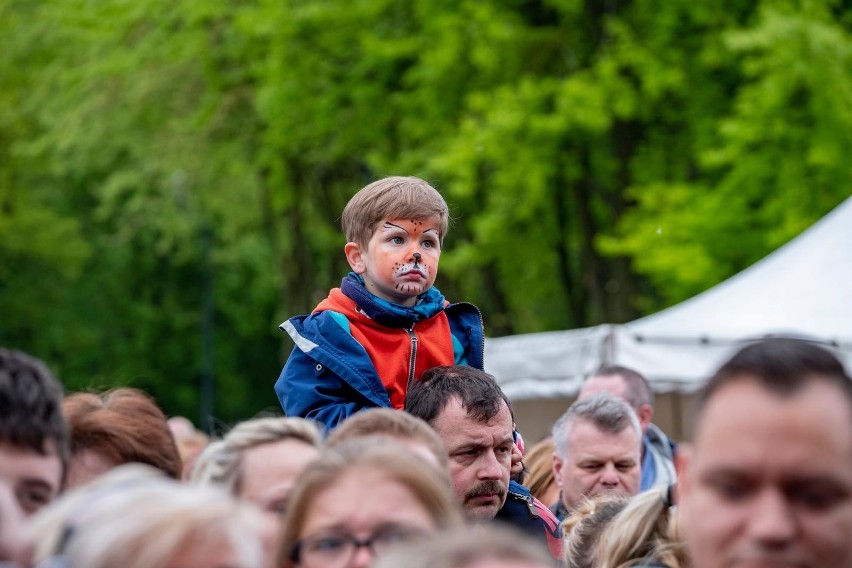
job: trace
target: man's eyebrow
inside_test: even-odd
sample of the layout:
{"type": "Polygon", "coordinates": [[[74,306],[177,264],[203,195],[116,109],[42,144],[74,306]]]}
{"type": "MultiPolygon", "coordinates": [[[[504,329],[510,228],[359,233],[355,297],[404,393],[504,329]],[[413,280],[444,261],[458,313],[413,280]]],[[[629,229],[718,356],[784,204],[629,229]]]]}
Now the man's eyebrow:
{"type": "Polygon", "coordinates": [[[449,450],[451,452],[465,451],[477,449],[482,449],[487,447],[487,445],[482,443],[476,442],[466,442],[459,445],[449,450]]]}
{"type": "Polygon", "coordinates": [[[710,467],[701,473],[700,478],[709,481],[715,481],[734,478],[746,481],[752,481],[757,477],[755,473],[743,471],[732,465],[720,465],[715,467],[710,467]]]}

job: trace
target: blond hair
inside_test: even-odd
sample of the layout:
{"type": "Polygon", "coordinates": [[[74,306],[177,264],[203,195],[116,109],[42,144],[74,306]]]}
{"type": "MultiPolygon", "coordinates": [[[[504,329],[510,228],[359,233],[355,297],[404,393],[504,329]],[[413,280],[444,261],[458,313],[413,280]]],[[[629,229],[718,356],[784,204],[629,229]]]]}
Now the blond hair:
{"type": "MultiPolygon", "coordinates": [[[[326,449],[320,457],[306,468],[293,491],[285,517],[279,544],[277,566],[290,568],[294,566],[292,558],[293,550],[307,520],[308,513],[314,500],[348,473],[370,471],[379,473],[409,489],[419,503],[423,506],[439,528],[459,527],[464,523],[462,512],[452,490],[452,482],[448,473],[426,463],[397,442],[378,441],[370,437],[351,440],[334,448],[326,449]]],[[[371,501],[370,489],[366,487],[360,498],[371,501]]]]}
{"type": "Polygon", "coordinates": [[[316,423],[306,419],[294,417],[263,417],[244,421],[239,423],[225,435],[223,439],[210,443],[197,458],[190,473],[189,479],[191,483],[203,485],[212,484],[224,485],[232,494],[239,494],[243,478],[242,457],[246,450],[260,445],[287,440],[301,441],[312,447],[319,448],[322,442],[322,435],[316,423]]]}
{"type": "Polygon", "coordinates": [[[404,411],[387,408],[370,408],[358,412],[344,420],[341,424],[331,431],[326,441],[326,447],[331,448],[336,447],[351,440],[371,436],[382,436],[388,439],[421,443],[434,455],[438,463],[445,469],[449,469],[449,458],[442,440],[435,430],[423,420],[404,411]]]}
{"type": "Polygon", "coordinates": [[[675,510],[670,504],[668,487],[652,489],[633,498],[627,506],[612,521],[601,536],[599,547],[600,568],[627,568],[642,560],[652,560],[666,564],[671,568],[680,568],[687,565],[684,549],[678,531],[675,510]]]}
{"type": "Polygon", "coordinates": [[[394,218],[416,220],[434,218],[438,224],[439,241],[442,244],[448,228],[449,220],[449,210],[445,200],[435,188],[420,178],[395,176],[381,179],[366,186],[359,191],[349,200],[342,214],[342,228],[347,241],[355,243],[366,250],[369,241],[379,224],[385,219],[394,218]]]}
{"type": "MultiPolygon", "coordinates": [[[[533,496],[541,500],[549,488],[554,484],[553,463],[554,444],[552,437],[548,437],[533,445],[524,455],[524,462],[527,469],[527,474],[525,478],[525,484],[528,488],[533,496]]],[[[547,503],[548,507],[553,503],[547,503]]]]}
{"type": "Polygon", "coordinates": [[[563,534],[563,561],[567,568],[596,568],[599,564],[599,542],[607,526],[626,506],[629,500],[627,497],[608,493],[592,497],[586,497],[576,506],[572,509],[570,514],[566,517],[561,526],[563,534]]]}
{"type": "Polygon", "coordinates": [[[241,503],[218,488],[187,486],[152,472],[148,466],[130,464],[115,468],[93,483],[71,492],[44,510],[33,525],[36,541],[45,540],[37,549],[36,561],[43,560],[52,554],[66,557],[70,566],[84,566],[88,568],[147,568],[167,565],[171,558],[189,545],[201,548],[226,545],[235,560],[234,567],[249,568],[263,565],[265,557],[262,535],[266,521],[260,512],[250,504],[241,503]],[[41,528],[47,528],[47,534],[42,533],[41,528]]]}

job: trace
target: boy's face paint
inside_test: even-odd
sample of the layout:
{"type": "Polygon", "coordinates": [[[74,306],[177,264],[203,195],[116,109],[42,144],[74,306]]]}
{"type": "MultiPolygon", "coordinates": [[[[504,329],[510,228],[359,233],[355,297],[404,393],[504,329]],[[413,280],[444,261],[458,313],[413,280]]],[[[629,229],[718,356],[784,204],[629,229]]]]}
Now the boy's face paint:
{"type": "Polygon", "coordinates": [[[387,219],[380,223],[364,251],[357,243],[349,242],[345,248],[347,258],[353,271],[363,276],[367,289],[376,296],[396,304],[411,306],[415,304],[418,296],[433,286],[436,277],[440,252],[438,224],[434,219],[411,220],[403,219],[387,219]]]}

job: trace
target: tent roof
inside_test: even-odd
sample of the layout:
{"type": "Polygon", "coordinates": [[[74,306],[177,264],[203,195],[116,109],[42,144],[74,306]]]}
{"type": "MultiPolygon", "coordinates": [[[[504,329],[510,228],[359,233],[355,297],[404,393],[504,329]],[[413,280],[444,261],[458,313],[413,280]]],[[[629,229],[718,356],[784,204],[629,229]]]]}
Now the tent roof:
{"type": "Polygon", "coordinates": [[[617,363],[637,369],[644,374],[658,391],[695,389],[736,349],[749,340],[776,335],[807,337],[835,347],[848,366],[852,363],[852,292],[848,287],[852,281],[852,198],[849,198],[805,232],[754,265],[707,291],[668,309],[624,325],[604,325],[584,329],[521,335],[490,339],[486,342],[486,370],[495,375],[508,396],[518,399],[575,394],[583,378],[603,364],[617,363]]]}
{"type": "Polygon", "coordinates": [[[852,281],[852,198],[849,198],[801,235],[752,266],[709,290],[668,309],[627,324],[628,331],[647,340],[697,338],[705,340],[736,340],[778,334],[801,334],[828,341],[852,345],[852,293],[849,286],[852,281]]]}

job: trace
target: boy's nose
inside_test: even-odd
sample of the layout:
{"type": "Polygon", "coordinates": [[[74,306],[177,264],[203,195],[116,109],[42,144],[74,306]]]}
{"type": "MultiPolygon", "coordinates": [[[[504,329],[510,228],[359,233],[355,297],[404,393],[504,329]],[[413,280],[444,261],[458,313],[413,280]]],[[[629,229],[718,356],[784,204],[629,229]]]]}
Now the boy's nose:
{"type": "Polygon", "coordinates": [[[417,263],[419,262],[421,258],[421,254],[416,252],[412,254],[414,255],[413,256],[415,263],[417,263]]]}

